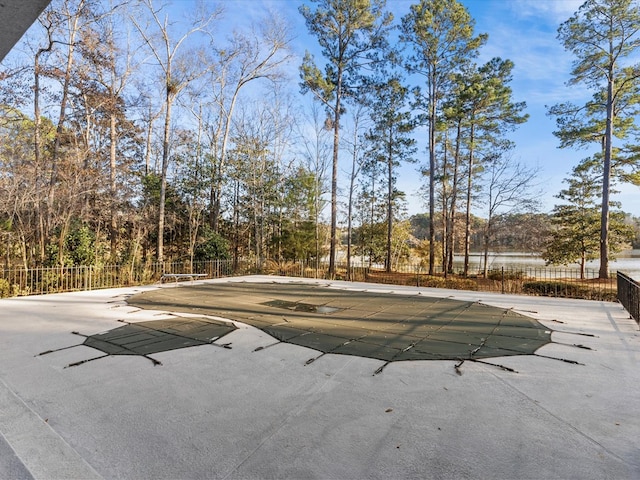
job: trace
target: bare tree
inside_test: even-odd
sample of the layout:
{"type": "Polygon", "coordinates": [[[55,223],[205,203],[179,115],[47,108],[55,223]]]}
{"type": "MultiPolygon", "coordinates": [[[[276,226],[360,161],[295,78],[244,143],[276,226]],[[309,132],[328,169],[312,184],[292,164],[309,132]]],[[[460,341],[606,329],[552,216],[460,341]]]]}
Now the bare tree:
{"type": "Polygon", "coordinates": [[[367,121],[370,118],[367,113],[365,105],[359,105],[354,111],[352,115],[352,140],[342,137],[347,150],[351,155],[351,169],[349,175],[349,184],[347,208],[347,251],[346,260],[347,280],[351,280],[352,247],[353,233],[353,220],[354,198],[356,187],[356,182],[364,161],[364,143],[363,138],[369,126],[367,121]]]}
{"type": "Polygon", "coordinates": [[[488,254],[494,226],[494,222],[497,214],[508,214],[526,211],[532,211],[536,209],[541,192],[535,182],[540,169],[527,166],[520,162],[515,162],[506,152],[497,152],[494,156],[486,161],[484,173],[483,203],[486,207],[487,218],[483,232],[484,276],[488,275],[488,254]]]}
{"type": "MultiPolygon", "coordinates": [[[[34,179],[38,181],[42,167],[42,141],[41,137],[42,123],[42,117],[40,105],[41,92],[40,79],[42,74],[41,69],[41,56],[51,51],[54,45],[53,33],[54,25],[53,14],[51,10],[47,10],[45,14],[41,16],[39,20],[46,33],[46,46],[39,48],[34,56],[34,77],[33,96],[34,118],[34,134],[33,138],[34,146],[34,179]]],[[[46,220],[46,211],[43,204],[37,201],[38,222],[39,242],[39,254],[41,261],[45,256],[45,248],[47,235],[46,220]]]]}
{"type": "Polygon", "coordinates": [[[130,17],[133,23],[150,50],[163,74],[164,92],[164,118],[161,181],[159,208],[157,250],[156,255],[159,262],[164,262],[164,227],[165,203],[167,187],[167,175],[170,157],[170,136],[173,104],[178,96],[188,84],[204,74],[207,67],[203,68],[199,65],[197,52],[185,51],[185,44],[188,39],[197,32],[203,32],[210,23],[219,15],[219,11],[206,14],[195,20],[192,26],[184,33],[174,39],[169,21],[168,14],[161,18],[162,6],[158,9],[154,8],[153,0],[143,0],[151,16],[151,26],[143,26],[135,16],[130,17]],[[157,33],[153,36],[149,31],[157,33]]]}
{"type": "MultiPolygon", "coordinates": [[[[118,169],[124,167],[125,152],[120,142],[122,136],[135,134],[132,122],[125,117],[125,93],[138,66],[135,62],[135,49],[127,37],[128,32],[121,28],[125,21],[123,4],[113,6],[112,0],[110,9],[99,15],[91,27],[83,30],[81,47],[82,59],[86,65],[86,78],[81,77],[78,81],[83,83],[84,104],[88,118],[92,107],[103,118],[104,128],[107,132],[108,156],[109,197],[107,203],[111,261],[117,258],[119,232],[118,220],[120,199],[126,197],[124,185],[118,185],[118,169]]],[[[90,121],[87,120],[87,136],[90,129],[90,121]]]]}
{"type": "Polygon", "coordinates": [[[325,117],[317,103],[312,103],[305,115],[307,121],[300,123],[298,133],[301,150],[300,154],[305,168],[314,174],[313,201],[314,242],[315,246],[314,256],[316,260],[316,274],[319,260],[321,256],[322,248],[320,235],[321,229],[320,218],[326,204],[325,196],[327,192],[327,175],[331,154],[330,132],[325,125],[325,117]]]}
{"type": "Polygon", "coordinates": [[[221,200],[225,169],[227,164],[227,154],[234,112],[241,93],[246,86],[259,79],[275,81],[282,77],[280,67],[291,59],[288,49],[291,40],[288,26],[274,14],[263,20],[259,26],[253,26],[248,33],[234,32],[229,44],[222,48],[212,45],[218,59],[211,70],[210,82],[216,111],[215,120],[211,125],[209,133],[214,164],[210,196],[210,224],[214,231],[218,231],[221,208],[221,200]]]}

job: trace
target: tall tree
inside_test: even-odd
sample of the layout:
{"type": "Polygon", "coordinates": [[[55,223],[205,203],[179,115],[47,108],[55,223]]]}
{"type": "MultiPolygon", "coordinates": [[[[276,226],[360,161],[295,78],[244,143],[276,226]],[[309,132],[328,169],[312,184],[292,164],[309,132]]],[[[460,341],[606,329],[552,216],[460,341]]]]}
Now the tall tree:
{"type": "Polygon", "coordinates": [[[487,216],[483,234],[484,264],[484,275],[486,279],[488,272],[488,256],[490,244],[494,230],[494,223],[498,213],[508,214],[526,211],[532,212],[536,209],[541,192],[536,190],[536,176],[538,172],[537,168],[527,166],[515,161],[505,152],[497,151],[486,162],[484,170],[485,183],[483,190],[483,202],[486,207],[487,216]]]}
{"type": "Polygon", "coordinates": [[[261,25],[253,25],[248,33],[234,32],[229,44],[222,48],[212,45],[216,55],[214,66],[211,70],[209,81],[215,114],[208,133],[213,151],[213,161],[210,202],[209,222],[214,231],[218,231],[220,215],[222,190],[234,113],[241,94],[247,86],[262,78],[276,82],[283,76],[280,67],[290,60],[289,44],[291,40],[289,29],[283,21],[275,15],[262,20],[261,25]]]}
{"type": "Polygon", "coordinates": [[[314,182],[312,196],[314,200],[313,210],[314,238],[315,247],[313,256],[316,261],[316,269],[321,256],[322,248],[320,235],[321,231],[320,218],[322,211],[326,205],[327,181],[327,171],[329,167],[331,156],[331,144],[328,131],[325,127],[324,117],[317,103],[311,103],[308,115],[308,121],[301,125],[300,135],[301,139],[299,143],[302,148],[301,155],[303,159],[305,169],[313,174],[314,182]]]}
{"type": "Polygon", "coordinates": [[[587,0],[576,13],[561,25],[558,30],[558,39],[563,43],[564,47],[575,55],[570,85],[583,84],[597,91],[606,90],[604,109],[606,113],[603,144],[603,164],[601,206],[600,257],[599,277],[609,278],[609,215],[611,172],[614,153],[613,140],[616,134],[615,123],[616,104],[620,101],[621,93],[640,80],[640,64],[632,63],[640,48],[640,4],[635,0],[587,0]]]}
{"type": "Polygon", "coordinates": [[[285,193],[282,206],[285,214],[281,229],[274,239],[279,245],[279,257],[285,260],[304,260],[308,262],[312,259],[317,259],[317,254],[315,236],[316,227],[315,222],[315,209],[316,201],[315,197],[317,181],[313,172],[302,166],[298,166],[291,174],[285,176],[281,182],[285,193]]]}
{"type": "Polygon", "coordinates": [[[443,270],[445,278],[449,273],[453,273],[453,260],[455,240],[455,223],[460,182],[461,146],[463,139],[463,133],[462,129],[464,118],[463,112],[455,105],[456,97],[444,108],[442,126],[438,128],[443,131],[444,139],[442,143],[441,154],[442,159],[439,178],[441,183],[440,198],[442,202],[442,230],[443,246],[442,250],[443,270]]]}
{"type": "Polygon", "coordinates": [[[370,144],[371,154],[376,160],[384,165],[386,174],[386,183],[387,241],[385,265],[387,272],[391,272],[392,262],[392,235],[395,215],[394,204],[398,193],[395,188],[396,179],[395,171],[401,162],[414,162],[415,140],[410,135],[413,131],[415,124],[411,117],[411,113],[406,108],[406,101],[408,94],[408,90],[401,82],[399,77],[393,76],[387,80],[373,84],[372,101],[371,108],[373,125],[366,136],[370,144]]]}
{"type": "Polygon", "coordinates": [[[331,232],[328,276],[334,278],[336,269],[337,227],[338,158],[339,160],[341,117],[344,111],[344,101],[356,91],[360,83],[361,69],[375,62],[374,57],[386,45],[388,32],[392,19],[391,13],[384,13],[385,0],[312,0],[317,6],[314,10],[305,4],[300,9],[310,33],[316,36],[327,61],[324,74],[315,64],[311,54],[306,53],[301,67],[302,93],[310,92],[326,106],[333,131],[333,146],[331,192],[331,232]]]}
{"type": "MultiPolygon", "coordinates": [[[[0,178],[0,230],[5,241],[11,240],[16,246],[23,268],[28,269],[35,261],[42,261],[44,257],[35,246],[45,241],[40,238],[42,217],[43,191],[38,165],[34,167],[32,145],[34,123],[25,115],[15,109],[3,107],[0,112],[0,169],[3,173],[0,178]]],[[[40,122],[42,147],[50,147],[54,140],[55,126],[45,118],[40,122]]],[[[7,268],[12,263],[7,251],[5,262],[7,268]]]]}
{"type": "MultiPolygon", "coordinates": [[[[120,206],[122,199],[127,198],[127,186],[121,180],[125,179],[130,172],[129,166],[131,162],[132,152],[126,149],[127,139],[135,136],[136,132],[132,122],[126,118],[126,107],[125,94],[132,76],[136,69],[134,45],[124,39],[128,32],[121,30],[126,18],[121,5],[114,6],[111,0],[111,8],[103,13],[97,12],[93,23],[82,31],[81,43],[79,48],[85,68],[76,80],[83,92],[82,103],[87,111],[86,115],[86,123],[101,123],[106,132],[108,153],[109,198],[105,202],[109,217],[110,256],[112,261],[116,261],[118,251],[120,206]],[[95,117],[92,122],[89,117],[95,117]]],[[[96,145],[96,150],[101,153],[106,149],[96,145]]],[[[90,131],[89,124],[86,132],[90,131]]]]}
{"type": "Polygon", "coordinates": [[[202,222],[206,207],[206,199],[209,186],[208,181],[210,177],[208,170],[209,163],[203,159],[202,137],[203,123],[201,111],[203,105],[198,105],[197,111],[191,111],[197,122],[196,132],[184,131],[179,131],[177,136],[179,141],[173,151],[172,158],[176,166],[176,187],[183,198],[188,217],[186,221],[188,230],[188,252],[191,270],[192,269],[195,256],[195,251],[202,228],[202,222]]]}
{"type": "Polygon", "coordinates": [[[162,72],[164,100],[164,118],[161,178],[158,219],[157,258],[159,262],[164,262],[164,242],[165,202],[167,194],[167,177],[170,155],[170,140],[172,113],[172,108],[177,97],[188,84],[205,73],[206,68],[201,67],[198,61],[198,52],[186,52],[184,46],[188,38],[197,32],[201,32],[212,22],[219,12],[208,13],[195,20],[192,26],[183,34],[175,37],[172,33],[168,15],[161,19],[161,10],[154,7],[153,0],[143,0],[151,17],[151,26],[143,26],[135,16],[130,17],[136,28],[151,51],[153,57],[162,72]]]}
{"type": "MultiPolygon", "coordinates": [[[[41,56],[52,51],[54,44],[53,31],[54,33],[54,13],[51,9],[47,9],[45,14],[40,17],[39,21],[46,31],[46,46],[40,47],[34,55],[34,73],[33,96],[34,118],[34,134],[33,138],[34,148],[34,162],[35,168],[34,177],[41,181],[39,172],[43,169],[42,134],[42,118],[40,104],[40,100],[42,91],[40,81],[42,74],[41,56]]],[[[45,202],[37,202],[35,211],[38,215],[39,256],[40,260],[44,259],[47,233],[48,229],[47,227],[45,202]]],[[[37,188],[36,191],[41,189],[37,188]]]]}
{"type": "Polygon", "coordinates": [[[384,164],[370,151],[365,151],[361,166],[360,191],[355,204],[360,225],[356,230],[354,235],[358,244],[358,251],[363,257],[367,257],[370,267],[373,262],[383,262],[385,258],[386,247],[386,209],[387,211],[385,172],[384,164]]]}
{"type": "Polygon", "coordinates": [[[466,140],[468,161],[467,166],[465,230],[465,248],[464,275],[468,275],[471,237],[471,213],[474,178],[481,169],[476,167],[478,153],[485,150],[488,159],[495,159],[494,152],[511,148],[510,142],[505,139],[505,134],[528,119],[528,114],[522,113],[526,106],[526,102],[513,102],[510,84],[512,77],[513,61],[494,58],[478,68],[473,66],[462,76],[458,76],[460,107],[466,116],[467,134],[466,140]]]}
{"type": "Polygon", "coordinates": [[[436,174],[436,123],[441,110],[440,100],[444,91],[450,83],[452,74],[468,61],[476,56],[478,48],[486,41],[487,36],[482,34],[474,38],[474,22],[465,7],[455,0],[421,0],[418,4],[412,5],[410,13],[402,18],[401,31],[401,40],[411,48],[412,52],[406,60],[405,65],[408,72],[422,76],[426,84],[426,94],[417,89],[418,103],[424,107],[425,117],[429,127],[429,229],[429,274],[434,274],[435,254],[435,206],[436,174]]]}
{"type": "Polygon", "coordinates": [[[364,157],[364,132],[366,128],[366,106],[364,103],[357,106],[352,113],[352,139],[345,139],[346,149],[351,154],[351,169],[349,175],[349,184],[347,204],[347,240],[346,263],[346,280],[352,280],[352,255],[353,233],[354,199],[356,192],[356,182],[363,165],[364,157]]]}
{"type": "Polygon", "coordinates": [[[52,169],[49,188],[49,204],[52,204],[55,196],[54,192],[58,174],[58,167],[57,163],[61,148],[64,126],[67,114],[67,105],[69,100],[72,77],[75,59],[75,51],[83,17],[86,17],[88,8],[86,0],[79,0],[76,2],[72,0],[63,1],[63,7],[61,13],[63,20],[65,39],[60,42],[67,46],[64,54],[65,68],[56,75],[61,80],[62,88],[58,120],[57,124],[56,137],[53,148],[52,159],[52,169]]]}
{"type": "Polygon", "coordinates": [[[69,130],[69,118],[72,111],[72,97],[78,57],[77,50],[80,32],[91,22],[90,13],[94,2],[90,0],[64,0],[54,7],[50,6],[46,11],[42,24],[45,28],[47,37],[46,46],[39,49],[35,55],[34,100],[35,128],[38,133],[34,141],[37,173],[46,196],[43,206],[43,214],[40,218],[41,241],[40,248],[40,258],[44,260],[46,244],[54,230],[58,226],[58,250],[63,251],[65,233],[71,222],[73,208],[77,205],[68,197],[69,191],[62,193],[70,181],[80,180],[77,168],[82,156],[74,132],[69,130]],[[43,155],[40,140],[41,116],[39,98],[42,92],[40,81],[41,77],[47,77],[59,83],[59,89],[53,98],[57,109],[56,134],[49,155],[43,155]],[[47,158],[48,165],[41,164],[40,160],[47,158]]]}

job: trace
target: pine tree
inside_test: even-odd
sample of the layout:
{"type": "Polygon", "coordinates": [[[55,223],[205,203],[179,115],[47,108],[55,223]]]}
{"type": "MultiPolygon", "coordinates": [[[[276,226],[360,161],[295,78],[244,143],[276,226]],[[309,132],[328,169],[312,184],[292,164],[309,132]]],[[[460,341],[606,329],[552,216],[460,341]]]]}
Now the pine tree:
{"type": "Polygon", "coordinates": [[[312,55],[307,52],[300,69],[302,93],[310,92],[326,107],[329,116],[328,121],[333,130],[333,146],[331,192],[331,232],[329,262],[329,276],[334,278],[337,242],[337,217],[338,165],[340,142],[341,117],[344,112],[344,103],[349,96],[354,94],[361,82],[361,68],[376,62],[375,56],[386,44],[386,37],[393,16],[383,13],[385,0],[312,0],[318,7],[313,10],[305,5],[300,8],[300,12],[305,18],[308,29],[317,38],[327,62],[324,74],[315,64],[312,55]]]}
{"type": "Polygon", "coordinates": [[[610,189],[614,152],[613,139],[617,135],[616,122],[616,111],[623,92],[640,81],[640,64],[628,61],[640,51],[640,6],[636,0],[587,0],[574,15],[561,25],[558,31],[558,38],[567,50],[571,51],[576,57],[571,74],[570,85],[583,84],[599,92],[607,91],[603,98],[604,121],[602,181],[600,235],[600,261],[599,276],[604,279],[609,277],[610,217],[610,189]]]}
{"type": "Polygon", "coordinates": [[[395,214],[394,209],[394,201],[399,193],[395,188],[395,169],[403,162],[415,162],[413,155],[416,151],[414,139],[410,137],[415,125],[411,118],[411,114],[406,108],[407,88],[401,84],[400,80],[397,75],[374,85],[371,109],[373,126],[366,137],[371,146],[371,156],[385,166],[386,184],[387,240],[385,265],[387,272],[391,272],[392,262],[392,236],[395,214]]]}
{"type": "Polygon", "coordinates": [[[411,12],[402,18],[401,32],[401,40],[412,48],[412,54],[405,60],[405,67],[410,74],[416,74],[424,77],[426,92],[418,91],[418,101],[425,113],[425,118],[429,126],[429,226],[429,274],[434,274],[435,254],[435,220],[436,154],[436,123],[442,108],[439,101],[450,82],[453,74],[458,71],[464,64],[477,55],[477,50],[486,41],[487,35],[473,36],[474,22],[465,7],[455,0],[421,0],[420,3],[411,6],[411,12]]]}
{"type": "MultiPolygon", "coordinates": [[[[566,202],[554,207],[552,221],[554,228],[551,235],[551,239],[542,255],[547,264],[563,264],[580,263],[581,278],[585,278],[585,270],[587,261],[598,258],[599,245],[600,217],[598,201],[599,186],[588,169],[582,164],[573,170],[573,176],[565,181],[569,186],[560,192],[556,197],[566,202]]],[[[632,230],[624,222],[624,214],[620,212],[611,212],[611,245],[612,251],[616,251],[630,241],[632,236],[632,230]]]]}

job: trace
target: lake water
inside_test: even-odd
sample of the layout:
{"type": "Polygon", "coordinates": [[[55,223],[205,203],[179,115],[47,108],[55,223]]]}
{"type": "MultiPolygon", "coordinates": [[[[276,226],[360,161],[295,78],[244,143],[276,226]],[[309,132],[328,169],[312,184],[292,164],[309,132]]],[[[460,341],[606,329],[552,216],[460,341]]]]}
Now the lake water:
{"type": "MultiPolygon", "coordinates": [[[[502,267],[513,269],[522,268],[545,268],[545,261],[539,256],[535,254],[519,253],[515,252],[505,253],[490,252],[488,261],[489,269],[498,269],[502,267]]],[[[617,271],[622,271],[628,274],[633,278],[640,279],[640,249],[621,252],[615,260],[610,260],[609,267],[610,273],[613,274],[617,271]]],[[[471,253],[470,258],[470,267],[472,271],[481,269],[484,261],[483,253],[471,253]]],[[[464,256],[457,254],[454,258],[454,266],[455,270],[462,269],[464,262],[464,256]]],[[[599,270],[599,260],[587,262],[587,270],[599,270]]],[[[569,264],[569,265],[550,266],[546,268],[561,268],[579,269],[579,264],[569,264]]]]}

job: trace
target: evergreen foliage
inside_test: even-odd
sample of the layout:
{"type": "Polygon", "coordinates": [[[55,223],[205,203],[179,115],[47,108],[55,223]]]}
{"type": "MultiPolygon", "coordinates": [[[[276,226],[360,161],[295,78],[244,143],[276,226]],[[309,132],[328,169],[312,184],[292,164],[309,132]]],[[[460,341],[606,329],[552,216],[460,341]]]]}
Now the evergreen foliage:
{"type": "MultiPolygon", "coordinates": [[[[625,164],[637,172],[638,164],[637,154],[625,159],[620,158],[621,149],[614,146],[614,138],[623,139],[628,132],[638,112],[638,90],[640,83],[640,65],[637,61],[637,55],[640,50],[640,4],[634,0],[588,0],[580,6],[577,12],[558,28],[558,38],[575,57],[570,84],[586,86],[595,91],[593,99],[582,109],[569,104],[554,106],[549,113],[557,116],[559,129],[556,134],[561,140],[562,146],[579,145],[595,140],[601,142],[601,183],[600,234],[599,241],[600,263],[599,276],[604,279],[609,277],[609,256],[611,245],[610,190],[618,169],[621,178],[625,177],[621,166],[625,164]]],[[[637,179],[637,175],[633,172],[625,178],[633,181],[637,179]]]]}
{"type": "MultiPolygon", "coordinates": [[[[579,263],[582,278],[584,278],[586,262],[598,258],[599,251],[600,213],[598,193],[600,187],[589,174],[589,170],[580,166],[574,169],[574,175],[567,180],[568,187],[560,192],[556,197],[567,202],[555,206],[552,216],[552,223],[554,227],[551,233],[551,238],[542,256],[548,264],[562,264],[579,263]]],[[[619,211],[612,211],[610,218],[610,247],[612,254],[629,245],[634,232],[624,221],[624,214],[619,211]]]]}

